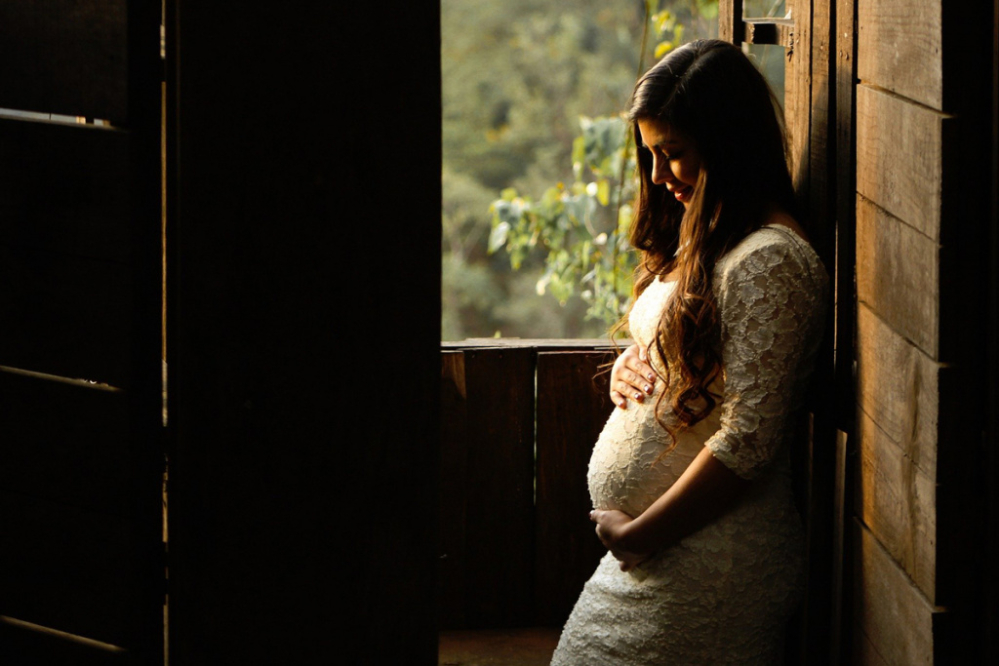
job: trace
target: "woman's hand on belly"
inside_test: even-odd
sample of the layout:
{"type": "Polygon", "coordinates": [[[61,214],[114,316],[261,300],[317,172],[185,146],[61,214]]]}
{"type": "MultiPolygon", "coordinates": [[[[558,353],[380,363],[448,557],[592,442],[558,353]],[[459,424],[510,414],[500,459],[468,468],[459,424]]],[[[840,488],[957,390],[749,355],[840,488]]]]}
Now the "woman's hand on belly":
{"type": "Polygon", "coordinates": [[[617,359],[612,367],[610,379],[610,396],[613,402],[621,409],[627,409],[627,399],[633,399],[641,403],[646,395],[651,395],[655,386],[656,374],[645,358],[645,353],[636,342],[628,347],[617,359]]]}
{"type": "Polygon", "coordinates": [[[633,550],[628,538],[629,526],[634,519],[626,513],[616,510],[592,510],[589,518],[596,523],[596,534],[603,544],[620,563],[621,570],[627,572],[649,559],[653,553],[633,550]]]}

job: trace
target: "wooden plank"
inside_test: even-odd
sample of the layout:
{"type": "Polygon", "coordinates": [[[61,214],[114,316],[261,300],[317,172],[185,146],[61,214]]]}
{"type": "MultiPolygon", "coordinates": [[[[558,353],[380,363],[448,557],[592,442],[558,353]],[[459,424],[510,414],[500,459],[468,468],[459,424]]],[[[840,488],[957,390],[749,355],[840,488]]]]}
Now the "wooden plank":
{"type": "Polygon", "coordinates": [[[0,617],[0,663],[10,664],[18,666],[123,666],[134,663],[130,652],[120,647],[78,637],[10,618],[0,617]]]}
{"type": "MultiPolygon", "coordinates": [[[[854,599],[858,633],[862,633],[871,642],[871,647],[887,666],[913,666],[934,664],[934,625],[939,611],[928,602],[872,534],[860,522],[855,522],[853,528],[855,535],[854,547],[855,572],[854,599]]],[[[880,663],[866,660],[859,663],[880,663]]]]}
{"type": "Polygon", "coordinates": [[[120,387],[128,387],[130,335],[132,320],[131,269],[125,265],[0,245],[0,282],[5,286],[0,293],[0,365],[101,382],[120,387]]]}
{"type": "Polygon", "coordinates": [[[529,627],[509,630],[441,631],[437,665],[468,665],[507,664],[511,666],[549,666],[560,636],[560,628],[529,627]]]}
{"type": "Polygon", "coordinates": [[[460,629],[466,626],[465,598],[466,594],[466,508],[468,491],[467,464],[469,440],[467,414],[464,351],[443,351],[441,355],[441,438],[440,467],[440,527],[439,586],[438,593],[440,625],[442,629],[460,629]]]}
{"type": "Polygon", "coordinates": [[[128,161],[129,137],[127,132],[84,125],[71,125],[0,118],[0,153],[5,157],[0,162],[0,242],[10,245],[101,259],[127,261],[130,257],[131,228],[127,183],[129,178],[128,161]]]}
{"type": "Polygon", "coordinates": [[[466,351],[464,355],[467,421],[466,580],[470,582],[465,596],[469,628],[493,628],[526,625],[533,614],[534,541],[534,353],[531,349],[480,349],[466,351]]]}
{"type": "Polygon", "coordinates": [[[129,451],[127,395],[123,392],[106,390],[81,382],[60,382],[0,370],[0,402],[3,406],[0,427],[4,433],[4,458],[0,470],[0,489],[119,516],[134,516],[138,507],[134,497],[132,484],[134,480],[129,451]]]}
{"type": "Polygon", "coordinates": [[[538,350],[551,351],[606,349],[611,349],[615,347],[622,350],[631,344],[631,340],[627,339],[618,340],[614,342],[607,338],[589,339],[537,339],[508,337],[510,338],[471,338],[460,341],[444,341],[440,342],[442,350],[454,350],[484,348],[529,348],[538,350]]]}
{"type": "Polygon", "coordinates": [[[853,632],[853,645],[852,658],[843,663],[855,664],[858,666],[888,666],[888,662],[884,659],[873,644],[870,638],[859,628],[853,632]]]}
{"type": "Polygon", "coordinates": [[[858,3],[858,76],[863,83],[886,89],[938,110],[943,110],[943,3],[938,0],[865,0],[858,3]]]}
{"type": "Polygon", "coordinates": [[[845,647],[849,645],[851,617],[847,611],[851,606],[851,597],[849,584],[852,580],[852,569],[849,565],[852,551],[852,523],[853,509],[851,501],[854,475],[851,469],[854,457],[850,450],[854,443],[847,433],[837,430],[836,437],[834,503],[833,574],[833,590],[830,647],[830,664],[844,664],[844,656],[850,652],[845,647]]]}
{"type": "Polygon", "coordinates": [[[940,269],[939,244],[883,210],[861,195],[857,197],[856,249],[857,297],[904,337],[912,342],[931,358],[939,360],[940,298],[940,269]]]}
{"type": "Polygon", "coordinates": [[[787,5],[791,12],[794,24],[791,47],[787,51],[785,69],[785,101],[784,108],[790,154],[789,165],[793,183],[803,209],[808,210],[810,153],[811,67],[811,54],[812,32],[811,28],[812,8],[809,0],[788,0],[787,5]]]}
{"type": "Polygon", "coordinates": [[[741,43],[743,29],[742,25],[743,9],[743,0],[720,0],[718,7],[719,30],[718,37],[721,40],[731,42],[737,44],[741,43]]]}
{"type": "Polygon", "coordinates": [[[834,127],[835,119],[830,117],[833,79],[832,75],[830,47],[833,36],[831,0],[812,0],[811,40],[809,135],[809,168],[808,219],[813,242],[825,265],[831,267],[835,265],[835,238],[836,234],[834,217],[835,167],[835,135],[830,130],[834,127]]]}
{"type": "Polygon", "coordinates": [[[69,633],[123,647],[132,647],[136,638],[136,564],[133,559],[132,524],[128,519],[109,516],[5,491],[0,491],[0,561],[0,614],[69,633]]]}
{"type": "Polygon", "coordinates": [[[936,600],[937,529],[936,482],[906,457],[900,446],[889,438],[870,417],[860,411],[858,415],[858,445],[859,451],[854,503],[855,512],[893,558],[905,571],[932,604],[936,600]]]}
{"type": "Polygon", "coordinates": [[[0,103],[0,107],[106,119],[122,125],[127,117],[127,0],[34,0],[30,2],[0,2],[0,103]]]}
{"type": "Polygon", "coordinates": [[[857,388],[859,406],[891,439],[900,445],[906,457],[931,479],[936,479],[938,424],[938,381],[940,366],[900,336],[863,303],[858,308],[857,388]]]}
{"type": "Polygon", "coordinates": [[[848,432],[853,432],[851,425],[855,410],[855,388],[853,366],[855,355],[856,312],[855,283],[855,208],[856,194],[855,123],[855,46],[856,7],[855,0],[837,0],[835,44],[836,56],[836,128],[835,165],[836,173],[836,256],[834,284],[835,312],[836,385],[835,402],[839,427],[848,432]]]}
{"type": "Polygon", "coordinates": [[[943,133],[948,117],[883,91],[862,85],[857,88],[856,148],[857,152],[857,192],[935,241],[939,241],[944,178],[942,161],[943,133]]]}
{"type": "Polygon", "coordinates": [[[541,625],[560,627],[565,622],[583,587],[606,550],[595,536],[588,512],[592,509],[587,484],[587,468],[593,446],[614,406],[608,395],[608,376],[605,372],[595,379],[600,365],[614,359],[614,354],[603,352],[538,353],[537,368],[537,491],[536,621],[541,625]]]}

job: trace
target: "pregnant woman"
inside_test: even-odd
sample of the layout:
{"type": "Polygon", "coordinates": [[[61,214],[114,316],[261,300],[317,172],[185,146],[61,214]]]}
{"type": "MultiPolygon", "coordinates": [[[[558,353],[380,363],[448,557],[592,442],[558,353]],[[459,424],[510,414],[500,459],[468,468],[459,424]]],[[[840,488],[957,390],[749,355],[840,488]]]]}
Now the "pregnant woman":
{"type": "Polygon", "coordinates": [[[586,585],[564,629],[552,663],[565,666],[780,664],[785,623],[803,593],[803,533],[792,499],[788,445],[792,423],[820,340],[828,277],[797,219],[779,110],[765,80],[741,50],[729,42],[697,41],[673,51],[637,81],[629,113],[637,144],[640,186],[630,239],[642,256],[627,326],[635,344],[620,356],[611,372],[612,397],[618,405],[594,446],[588,476],[597,535],[609,550],[586,585]]]}

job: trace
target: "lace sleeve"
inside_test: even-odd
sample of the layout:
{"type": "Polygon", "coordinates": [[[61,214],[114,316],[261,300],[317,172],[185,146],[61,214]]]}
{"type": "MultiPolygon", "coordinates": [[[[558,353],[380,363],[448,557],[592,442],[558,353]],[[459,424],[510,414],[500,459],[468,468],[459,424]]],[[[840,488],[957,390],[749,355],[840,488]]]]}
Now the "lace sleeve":
{"type": "Polygon", "coordinates": [[[809,373],[821,333],[825,274],[816,259],[812,267],[800,250],[787,241],[764,244],[740,253],[725,263],[716,279],[716,292],[720,315],[724,384],[719,429],[706,443],[715,457],[741,477],[750,479],[759,476],[778,451],[785,437],[788,417],[796,409],[809,373]]]}

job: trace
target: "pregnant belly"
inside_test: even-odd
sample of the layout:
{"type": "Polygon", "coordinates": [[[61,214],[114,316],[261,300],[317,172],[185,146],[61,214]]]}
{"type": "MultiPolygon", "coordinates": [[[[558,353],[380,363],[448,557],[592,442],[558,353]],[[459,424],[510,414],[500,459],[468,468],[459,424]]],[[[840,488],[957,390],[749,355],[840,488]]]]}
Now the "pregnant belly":
{"type": "Polygon", "coordinates": [[[620,510],[634,517],[643,512],[674,483],[702,449],[707,438],[717,430],[717,416],[713,414],[689,431],[679,434],[675,447],[666,452],[671,440],[655,417],[654,400],[643,404],[630,403],[627,410],[614,409],[593,449],[588,470],[589,491],[594,508],[620,510]]]}

